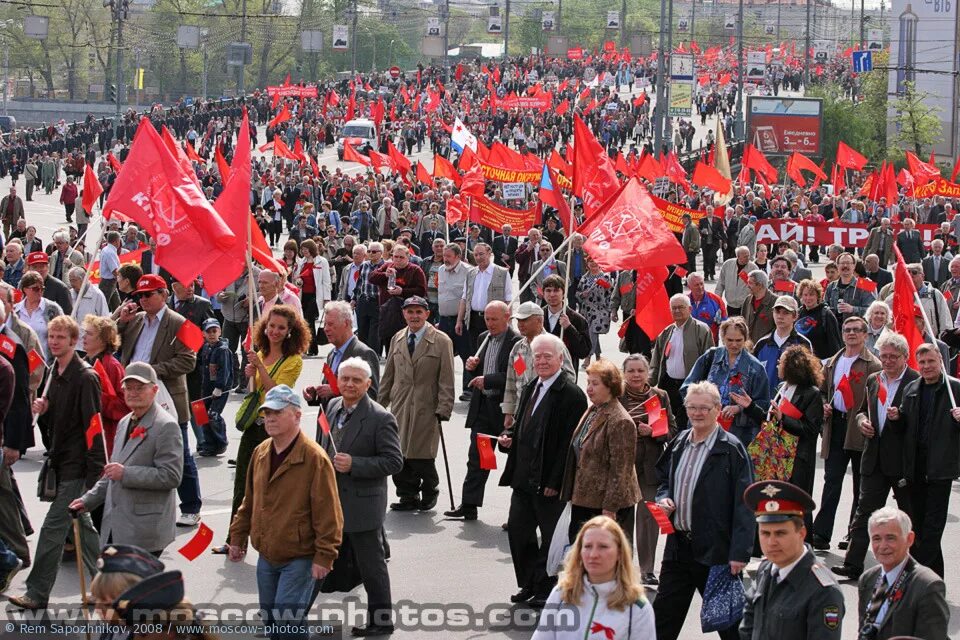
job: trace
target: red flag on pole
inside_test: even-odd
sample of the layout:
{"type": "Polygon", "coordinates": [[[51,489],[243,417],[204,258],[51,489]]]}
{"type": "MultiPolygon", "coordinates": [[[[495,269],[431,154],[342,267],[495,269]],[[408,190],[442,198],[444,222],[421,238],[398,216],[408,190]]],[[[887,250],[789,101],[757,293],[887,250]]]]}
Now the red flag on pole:
{"type": "Polygon", "coordinates": [[[102,425],[102,420],[99,412],[92,416],[85,434],[87,450],[89,450],[93,448],[95,438],[98,434],[102,436],[103,432],[102,425]]]}
{"type": "Polygon", "coordinates": [[[45,365],[44,358],[36,349],[33,349],[27,353],[28,367],[29,374],[32,375],[36,370],[38,368],[45,365]]]}
{"type": "Polygon", "coordinates": [[[287,121],[291,119],[292,115],[289,110],[285,102],[282,107],[280,112],[273,118],[268,122],[267,127],[272,128],[283,122],[287,121]]]}
{"type": "Polygon", "coordinates": [[[574,116],[574,160],[573,193],[582,200],[585,214],[590,217],[601,208],[610,195],[620,188],[620,183],[613,165],[603,146],[597,140],[580,117],[574,116]]]}
{"type": "Polygon", "coordinates": [[[320,408],[317,419],[317,424],[321,432],[325,435],[329,436],[331,429],[328,419],[322,407],[320,408]]]}
{"type": "Polygon", "coordinates": [[[331,388],[332,393],[336,396],[340,396],[340,392],[337,378],[331,366],[326,362],[323,367],[323,374],[327,383],[331,388]]]}
{"type": "Polygon", "coordinates": [[[654,502],[647,501],[645,504],[652,517],[653,517],[657,524],[661,533],[665,535],[671,534],[675,532],[674,528],[667,515],[659,505],[654,502]]]}
{"type": "Polygon", "coordinates": [[[916,369],[917,365],[915,350],[923,341],[922,334],[916,326],[914,318],[914,310],[916,289],[904,259],[898,247],[894,243],[893,248],[897,261],[894,274],[894,291],[891,308],[896,331],[906,338],[909,346],[909,367],[916,369]]]}
{"type": "Polygon", "coordinates": [[[192,414],[197,425],[200,426],[204,426],[210,422],[209,416],[206,407],[204,399],[198,399],[190,402],[192,414]]]}
{"type": "Polygon", "coordinates": [[[201,164],[205,161],[199,156],[194,148],[192,144],[185,144],[184,148],[187,158],[193,161],[201,164]]]}
{"type": "Polygon", "coordinates": [[[844,374],[836,385],[835,393],[840,393],[843,399],[846,411],[850,411],[855,410],[854,403],[854,393],[848,376],[844,374]]]}
{"type": "Polygon", "coordinates": [[[202,554],[209,546],[213,539],[213,532],[206,524],[201,522],[196,532],[189,542],[188,542],[177,551],[191,562],[202,554]]]}
{"type": "Polygon", "coordinates": [[[222,153],[220,145],[217,145],[215,151],[215,159],[221,178],[222,185],[225,185],[229,179],[230,173],[230,167],[222,153]]]}
{"type": "Polygon", "coordinates": [[[730,193],[731,184],[731,180],[725,177],[713,167],[698,161],[695,167],[692,181],[695,185],[710,189],[718,193],[725,194],[730,193]]]}
{"type": "Polygon", "coordinates": [[[97,200],[102,194],[104,190],[97,176],[90,165],[85,163],[84,168],[82,205],[85,212],[90,213],[97,200]]]}
{"type": "Polygon", "coordinates": [[[789,399],[783,397],[778,407],[781,413],[784,415],[798,420],[802,418],[803,414],[789,399]]]}
{"type": "Polygon", "coordinates": [[[345,142],[343,146],[343,160],[346,162],[353,162],[361,164],[365,166],[372,166],[371,160],[367,157],[359,153],[349,144],[345,142]]]}
{"type": "Polygon", "coordinates": [[[844,169],[850,168],[856,170],[862,170],[867,163],[867,159],[861,154],[841,141],[838,144],[836,155],[836,164],[840,167],[844,169]]]}
{"type": "Polygon", "coordinates": [[[476,443],[479,459],[479,465],[481,470],[497,470],[497,462],[495,453],[493,450],[491,439],[482,434],[477,434],[476,443]]]}
{"type": "Polygon", "coordinates": [[[107,152],[107,161],[109,165],[113,168],[115,172],[119,173],[122,167],[122,165],[112,152],[107,152]]]}
{"type": "Polygon", "coordinates": [[[203,345],[204,339],[203,333],[199,327],[189,320],[185,319],[183,323],[177,331],[176,338],[194,352],[198,352],[203,345]]]}

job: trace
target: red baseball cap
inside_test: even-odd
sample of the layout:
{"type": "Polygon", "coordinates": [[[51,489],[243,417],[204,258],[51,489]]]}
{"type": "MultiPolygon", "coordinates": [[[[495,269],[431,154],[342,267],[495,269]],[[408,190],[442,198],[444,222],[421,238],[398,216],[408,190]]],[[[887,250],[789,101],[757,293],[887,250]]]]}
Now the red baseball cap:
{"type": "Polygon", "coordinates": [[[150,291],[163,290],[167,290],[167,283],[161,276],[153,274],[145,274],[137,282],[137,287],[134,293],[142,293],[150,291]]]}
{"type": "Polygon", "coordinates": [[[26,260],[26,264],[30,265],[41,264],[49,264],[49,256],[45,252],[41,251],[33,252],[28,254],[26,260]]]}

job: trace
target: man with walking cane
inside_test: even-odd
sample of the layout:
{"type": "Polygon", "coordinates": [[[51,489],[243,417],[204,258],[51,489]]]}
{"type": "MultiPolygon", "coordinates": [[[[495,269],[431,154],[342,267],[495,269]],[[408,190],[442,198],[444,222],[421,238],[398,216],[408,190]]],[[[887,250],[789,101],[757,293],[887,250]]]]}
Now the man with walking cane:
{"type": "Polygon", "coordinates": [[[397,511],[430,510],[435,506],[439,495],[439,479],[435,463],[441,437],[440,423],[450,419],[454,401],[454,373],[452,340],[428,322],[429,309],[428,302],[420,296],[411,296],[403,302],[403,315],[407,326],[393,336],[380,386],[379,402],[396,416],[404,462],[402,470],[393,476],[400,502],[391,504],[390,508],[397,511]]]}
{"type": "MultiPolygon", "coordinates": [[[[101,409],[101,390],[99,377],[93,368],[83,362],[75,352],[80,333],[76,321],[68,316],[57,316],[48,325],[48,344],[50,353],[55,360],[46,391],[33,405],[34,412],[47,422],[51,431],[51,445],[45,471],[41,471],[41,493],[48,484],[56,488],[40,498],[52,501],[38,537],[36,558],[26,582],[26,595],[10,597],[10,602],[18,608],[35,610],[45,608],[57,576],[66,537],[71,528],[71,518],[68,505],[96,483],[104,469],[105,451],[99,413],[101,409]]],[[[77,549],[89,575],[94,576],[98,551],[97,534],[88,513],[79,514],[79,524],[82,531],[77,549]]]]}

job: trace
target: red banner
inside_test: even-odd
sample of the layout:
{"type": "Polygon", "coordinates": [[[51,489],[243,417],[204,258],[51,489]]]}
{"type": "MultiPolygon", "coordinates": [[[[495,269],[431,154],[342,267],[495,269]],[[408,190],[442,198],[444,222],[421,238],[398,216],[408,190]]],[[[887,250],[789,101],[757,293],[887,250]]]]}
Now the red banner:
{"type": "Polygon", "coordinates": [[[937,196],[943,196],[951,198],[960,198],[960,184],[953,183],[941,177],[916,188],[913,193],[915,198],[923,198],[937,196]]]}
{"type": "Polygon", "coordinates": [[[705,211],[692,210],[651,195],[653,202],[655,203],[671,232],[678,233],[683,233],[683,227],[682,216],[686,214],[690,215],[694,225],[697,225],[700,219],[705,215],[705,211]]]}
{"type": "Polygon", "coordinates": [[[579,60],[583,58],[584,54],[583,48],[569,48],[567,51],[567,58],[570,60],[579,60]]]}
{"type": "Polygon", "coordinates": [[[487,227],[499,233],[505,224],[510,224],[512,228],[511,235],[515,237],[526,236],[537,220],[539,212],[539,202],[532,207],[525,210],[511,209],[497,204],[482,196],[470,197],[471,204],[470,211],[470,221],[487,227]]]}
{"type": "MultiPolygon", "coordinates": [[[[147,246],[137,250],[119,255],[119,259],[120,265],[133,264],[141,264],[142,253],[149,248],[147,246]]],[[[92,284],[98,284],[100,281],[100,261],[98,260],[93,262],[86,267],[89,274],[89,282],[92,284]]]]}
{"type": "Polygon", "coordinates": [[[303,87],[295,85],[287,86],[267,86],[267,95],[272,98],[277,95],[281,97],[314,98],[318,98],[318,90],[316,86],[312,85],[303,87]]]}
{"type": "Polygon", "coordinates": [[[541,111],[546,111],[552,108],[553,104],[553,97],[552,93],[544,93],[533,97],[527,96],[516,96],[512,95],[505,98],[497,103],[499,107],[506,109],[537,109],[541,111]]]}
{"type": "Polygon", "coordinates": [[[476,161],[480,166],[483,172],[485,179],[498,182],[511,183],[515,183],[524,182],[539,185],[542,177],[542,170],[520,170],[503,167],[486,163],[478,157],[476,161]]]}
{"type": "MultiPolygon", "coordinates": [[[[856,247],[861,248],[865,246],[869,235],[868,225],[837,222],[812,222],[777,219],[757,221],[756,225],[757,243],[774,243],[782,241],[796,241],[801,244],[826,246],[836,244],[846,247],[856,247]]],[[[930,242],[939,228],[937,225],[923,225],[916,226],[925,244],[930,242]]],[[[900,225],[892,225],[895,233],[900,230],[900,225]]]]}

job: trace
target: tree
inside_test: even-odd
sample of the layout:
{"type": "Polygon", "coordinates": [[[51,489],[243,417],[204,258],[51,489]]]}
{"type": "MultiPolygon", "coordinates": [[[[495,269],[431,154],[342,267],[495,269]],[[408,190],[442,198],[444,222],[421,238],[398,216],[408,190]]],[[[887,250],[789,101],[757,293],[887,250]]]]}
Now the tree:
{"type": "Polygon", "coordinates": [[[940,109],[936,106],[930,106],[927,102],[930,96],[927,92],[918,92],[913,82],[905,82],[903,92],[893,105],[897,114],[895,144],[898,149],[911,149],[917,156],[922,156],[924,148],[930,149],[940,138],[942,130],[942,125],[939,116],[940,109]]]}

